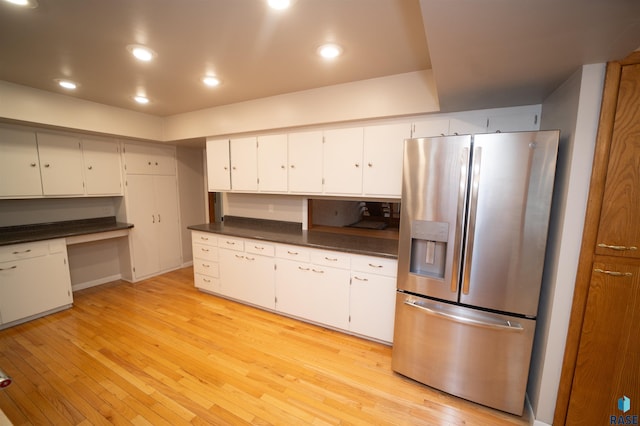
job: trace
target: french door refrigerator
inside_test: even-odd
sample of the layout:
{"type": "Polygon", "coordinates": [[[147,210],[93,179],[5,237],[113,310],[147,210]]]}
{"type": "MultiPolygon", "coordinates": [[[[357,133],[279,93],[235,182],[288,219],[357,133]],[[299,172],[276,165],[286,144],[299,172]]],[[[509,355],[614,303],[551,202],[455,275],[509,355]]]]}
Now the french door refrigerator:
{"type": "Polygon", "coordinates": [[[396,311],[392,365],[394,371],[451,394],[491,407],[518,415],[522,415],[535,326],[543,268],[559,138],[559,131],[541,131],[451,136],[405,140],[399,248],[396,311]]]}

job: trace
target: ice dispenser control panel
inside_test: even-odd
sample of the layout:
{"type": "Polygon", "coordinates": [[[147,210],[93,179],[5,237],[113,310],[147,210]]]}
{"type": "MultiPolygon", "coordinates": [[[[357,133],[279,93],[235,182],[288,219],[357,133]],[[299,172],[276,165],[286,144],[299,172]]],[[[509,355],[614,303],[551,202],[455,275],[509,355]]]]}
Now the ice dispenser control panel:
{"type": "Polygon", "coordinates": [[[411,253],[410,272],[414,274],[435,278],[444,279],[446,257],[449,229],[449,224],[446,222],[424,221],[416,220],[412,222],[411,233],[411,253]]]}

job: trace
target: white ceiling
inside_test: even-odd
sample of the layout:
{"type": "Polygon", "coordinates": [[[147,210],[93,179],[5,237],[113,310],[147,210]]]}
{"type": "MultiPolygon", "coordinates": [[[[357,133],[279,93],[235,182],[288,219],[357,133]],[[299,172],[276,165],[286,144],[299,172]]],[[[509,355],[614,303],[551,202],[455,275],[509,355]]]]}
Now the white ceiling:
{"type": "Polygon", "coordinates": [[[291,10],[277,12],[269,9],[263,0],[40,0],[36,9],[21,9],[0,0],[0,80],[58,93],[67,93],[55,86],[55,78],[71,78],[81,85],[71,96],[115,106],[163,116],[318,87],[433,68],[441,105],[447,111],[539,103],[583,64],[620,59],[640,45],[640,0],[296,0],[291,10]],[[330,63],[324,62],[314,53],[317,46],[330,40],[344,45],[344,56],[330,63]],[[126,49],[127,44],[146,44],[159,54],[152,63],[135,62],[126,49]],[[216,73],[224,83],[217,88],[205,88],[199,80],[206,73],[216,73]],[[145,106],[135,105],[130,97],[138,91],[145,92],[152,102],[145,106]]]}

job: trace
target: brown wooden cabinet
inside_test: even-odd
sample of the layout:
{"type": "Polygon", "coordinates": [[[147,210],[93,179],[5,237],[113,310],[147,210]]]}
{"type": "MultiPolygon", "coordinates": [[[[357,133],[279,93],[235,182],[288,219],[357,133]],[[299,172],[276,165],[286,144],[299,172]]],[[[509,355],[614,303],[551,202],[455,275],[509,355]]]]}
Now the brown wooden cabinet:
{"type": "Polygon", "coordinates": [[[554,420],[554,425],[610,424],[612,416],[640,415],[640,287],[640,158],[640,52],[636,52],[624,61],[608,63],[582,245],[563,367],[554,420]],[[631,409],[625,412],[618,409],[618,400],[623,397],[631,399],[631,409]]]}

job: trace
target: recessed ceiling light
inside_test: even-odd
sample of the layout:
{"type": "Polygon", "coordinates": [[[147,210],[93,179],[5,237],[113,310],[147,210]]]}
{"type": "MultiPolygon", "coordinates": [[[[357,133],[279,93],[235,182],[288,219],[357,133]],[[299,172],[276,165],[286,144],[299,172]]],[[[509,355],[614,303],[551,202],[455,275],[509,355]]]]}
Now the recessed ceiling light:
{"type": "Polygon", "coordinates": [[[78,84],[72,81],[64,79],[55,79],[56,83],[61,87],[70,90],[75,90],[78,86],[78,84]]]}
{"type": "Polygon", "coordinates": [[[29,8],[35,8],[39,5],[38,4],[37,0],[5,0],[6,2],[19,6],[29,8]]]}
{"type": "Polygon", "coordinates": [[[206,76],[202,78],[202,82],[206,85],[210,87],[215,87],[217,86],[221,84],[220,79],[214,76],[206,76]]]}
{"type": "Polygon", "coordinates": [[[148,98],[146,96],[142,95],[137,95],[132,98],[138,103],[141,104],[147,104],[150,102],[148,98]]]}
{"type": "Polygon", "coordinates": [[[268,0],[268,5],[273,9],[279,10],[283,10],[288,8],[292,5],[292,0],[268,0]]]}
{"type": "Polygon", "coordinates": [[[342,47],[336,44],[332,43],[328,43],[321,46],[317,49],[317,53],[321,56],[326,59],[333,59],[341,55],[343,51],[342,47]]]}
{"type": "Polygon", "coordinates": [[[144,46],[138,45],[128,45],[127,48],[132,54],[133,56],[142,61],[148,62],[152,60],[157,55],[154,51],[144,46]]]}

